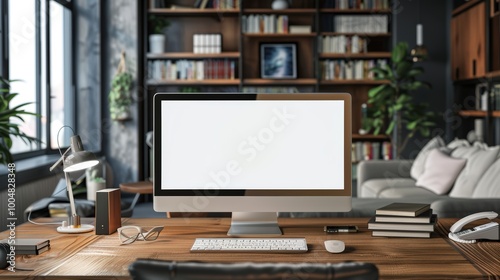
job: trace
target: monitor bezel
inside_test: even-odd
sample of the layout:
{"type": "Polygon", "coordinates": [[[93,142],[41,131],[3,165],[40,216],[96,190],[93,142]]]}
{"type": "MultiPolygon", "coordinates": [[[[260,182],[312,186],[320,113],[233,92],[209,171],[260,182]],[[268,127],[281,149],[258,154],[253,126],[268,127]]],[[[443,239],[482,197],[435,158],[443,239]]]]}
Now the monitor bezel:
{"type": "Polygon", "coordinates": [[[153,99],[153,123],[154,133],[153,148],[155,156],[154,161],[153,183],[154,187],[154,196],[162,197],[169,196],[189,197],[194,196],[229,196],[262,197],[289,196],[287,197],[306,196],[316,197],[327,196],[351,196],[352,192],[351,150],[352,136],[351,103],[351,96],[347,93],[295,93],[291,94],[253,93],[156,93],[153,99]],[[176,189],[168,190],[161,189],[161,144],[161,122],[157,121],[157,117],[161,116],[161,103],[166,100],[211,100],[215,101],[226,100],[246,100],[250,101],[259,100],[339,100],[344,101],[344,180],[344,190],[316,190],[312,189],[302,190],[222,190],[209,190],[205,189],[181,190],[176,189]]]}

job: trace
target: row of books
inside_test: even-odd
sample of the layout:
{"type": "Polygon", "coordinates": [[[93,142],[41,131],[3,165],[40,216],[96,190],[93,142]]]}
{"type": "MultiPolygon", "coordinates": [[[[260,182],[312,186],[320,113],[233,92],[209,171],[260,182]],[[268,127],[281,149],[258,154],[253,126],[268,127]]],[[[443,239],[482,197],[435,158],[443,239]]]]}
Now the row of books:
{"type": "Polygon", "coordinates": [[[46,239],[35,239],[17,238],[12,240],[3,239],[5,240],[0,240],[0,243],[6,243],[13,247],[16,255],[38,255],[49,250],[50,248],[50,240],[46,239]]]}
{"type": "Polygon", "coordinates": [[[488,106],[490,102],[491,110],[495,111],[500,110],[500,84],[495,84],[492,89],[487,89],[486,84],[482,84],[477,87],[475,94],[475,110],[486,111],[488,110],[488,106]]]}
{"type": "Polygon", "coordinates": [[[348,9],[388,9],[390,8],[389,4],[389,0],[326,0],[323,5],[324,9],[325,8],[348,9]]]}
{"type": "Polygon", "coordinates": [[[387,15],[338,15],[333,18],[333,31],[343,33],[365,33],[369,34],[376,33],[388,33],[388,24],[389,20],[387,15]]]}
{"type": "Polygon", "coordinates": [[[222,35],[220,34],[193,34],[193,53],[221,53],[222,47],[222,35]]]}
{"type": "Polygon", "coordinates": [[[336,36],[326,36],[320,37],[320,42],[319,46],[321,46],[320,52],[325,53],[366,53],[367,49],[368,39],[356,35],[352,36],[338,35],[336,36]]]}
{"type": "Polygon", "coordinates": [[[242,90],[243,93],[299,93],[299,90],[295,87],[282,87],[276,86],[278,87],[243,87],[242,90]]]}
{"type": "Polygon", "coordinates": [[[202,9],[206,8],[223,9],[239,9],[240,7],[240,1],[238,0],[196,0],[193,7],[202,9]]]}
{"type": "Polygon", "coordinates": [[[358,162],[364,160],[389,160],[393,158],[392,153],[392,144],[388,141],[381,142],[363,141],[357,141],[352,143],[351,156],[351,162],[358,162]]]}
{"type": "Polygon", "coordinates": [[[368,229],[372,231],[372,236],[391,237],[405,237],[430,238],[435,229],[435,226],[437,222],[437,215],[433,213],[430,204],[410,203],[392,203],[376,210],[375,216],[370,219],[368,223],[368,229]]]}
{"type": "Polygon", "coordinates": [[[343,59],[339,60],[325,60],[320,62],[322,77],[323,80],[353,80],[374,79],[374,73],[369,70],[376,66],[381,67],[387,64],[387,60],[383,59],[371,60],[346,60],[343,59]]]}
{"type": "Polygon", "coordinates": [[[273,14],[269,15],[253,14],[242,16],[241,22],[242,26],[242,33],[268,33],[272,34],[277,33],[282,33],[286,34],[289,33],[289,20],[287,15],[275,15],[273,14]]]}
{"type": "Polygon", "coordinates": [[[149,78],[155,80],[196,80],[219,79],[236,79],[236,61],[228,59],[207,59],[205,60],[156,60],[148,62],[148,68],[149,78]]]}

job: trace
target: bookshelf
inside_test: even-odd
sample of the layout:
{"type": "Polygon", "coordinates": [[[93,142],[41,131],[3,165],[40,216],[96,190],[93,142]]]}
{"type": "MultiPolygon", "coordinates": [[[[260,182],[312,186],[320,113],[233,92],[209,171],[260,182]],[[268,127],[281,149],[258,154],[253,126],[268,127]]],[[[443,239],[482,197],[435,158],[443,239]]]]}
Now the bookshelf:
{"type": "Polygon", "coordinates": [[[454,109],[460,120],[460,126],[456,126],[456,133],[458,137],[465,138],[469,132],[480,126],[484,135],[484,141],[490,145],[500,144],[500,113],[500,56],[497,50],[500,46],[500,15],[498,11],[498,1],[474,0],[461,5],[453,10],[451,22],[451,72],[454,83],[455,100],[454,109]]]}
{"type": "MultiPolygon", "coordinates": [[[[368,89],[386,82],[372,80],[367,74],[367,61],[389,60],[391,48],[391,28],[389,20],[392,13],[388,0],[337,1],[331,0],[294,0],[289,8],[282,10],[271,10],[272,1],[258,0],[208,0],[204,9],[198,8],[194,4],[204,1],[186,0],[141,1],[140,18],[142,47],[138,56],[142,59],[139,66],[143,72],[144,79],[138,84],[143,90],[143,96],[138,104],[141,125],[139,137],[152,129],[152,96],[157,92],[178,92],[195,90],[199,91],[242,92],[347,92],[353,96],[353,140],[381,142],[390,140],[385,136],[363,135],[357,134],[361,126],[361,104],[366,103],[368,89]],[[297,78],[292,79],[267,79],[261,77],[261,44],[273,44],[292,43],[296,45],[297,78]],[[165,69],[167,63],[174,63],[180,60],[191,62],[198,61],[227,61],[234,63],[234,73],[231,78],[203,79],[192,78],[174,79],[172,75],[158,75],[158,69],[165,69]],[[167,36],[164,53],[149,53],[148,36],[150,32],[148,25],[148,16],[166,17],[171,24],[164,32],[167,36]],[[363,52],[335,53],[324,52],[321,48],[322,39],[329,36],[340,36],[349,40],[355,36],[367,41],[363,52]],[[349,64],[352,60],[364,65],[364,74],[355,76],[348,75],[327,80],[323,78],[325,61],[349,64]],[[194,53],[193,48],[194,39],[192,34],[222,34],[222,47],[220,53],[194,53]],[[350,30],[342,27],[350,22],[365,21],[367,26],[372,17],[383,23],[375,29],[350,30]],[[273,19],[285,19],[287,29],[291,26],[305,26],[310,28],[310,32],[292,34],[290,30],[279,32],[273,19]],[[248,19],[252,16],[264,18],[252,31],[248,33],[249,23],[248,19]],[[222,9],[212,8],[214,2],[229,8],[222,9]],[[353,3],[357,5],[365,5],[365,8],[348,6],[353,3]],[[345,17],[336,21],[336,17],[345,17]]],[[[141,138],[138,143],[145,148],[140,155],[140,162],[149,162],[149,151],[141,138]]],[[[359,64],[356,74],[362,68],[359,64]]],[[[143,174],[148,174],[146,167],[143,174]]]]}

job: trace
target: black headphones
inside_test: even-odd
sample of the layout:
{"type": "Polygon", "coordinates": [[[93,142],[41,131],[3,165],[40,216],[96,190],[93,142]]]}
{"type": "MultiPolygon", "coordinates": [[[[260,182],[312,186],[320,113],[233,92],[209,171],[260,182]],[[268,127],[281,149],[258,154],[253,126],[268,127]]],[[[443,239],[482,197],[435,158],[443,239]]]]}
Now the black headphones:
{"type": "Polygon", "coordinates": [[[8,267],[7,258],[9,256],[7,256],[10,249],[10,246],[6,243],[0,243],[0,269],[4,269],[8,267]]]}

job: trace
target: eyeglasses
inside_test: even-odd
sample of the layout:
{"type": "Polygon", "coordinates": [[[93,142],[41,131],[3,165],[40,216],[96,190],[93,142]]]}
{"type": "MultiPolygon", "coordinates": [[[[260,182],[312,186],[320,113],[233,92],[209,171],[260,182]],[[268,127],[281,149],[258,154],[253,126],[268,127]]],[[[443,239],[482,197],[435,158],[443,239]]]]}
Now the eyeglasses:
{"type": "Polygon", "coordinates": [[[121,243],[124,244],[131,244],[137,240],[144,241],[152,241],[157,239],[161,231],[163,230],[164,226],[156,226],[146,232],[139,226],[125,226],[117,229],[121,243]]]}

